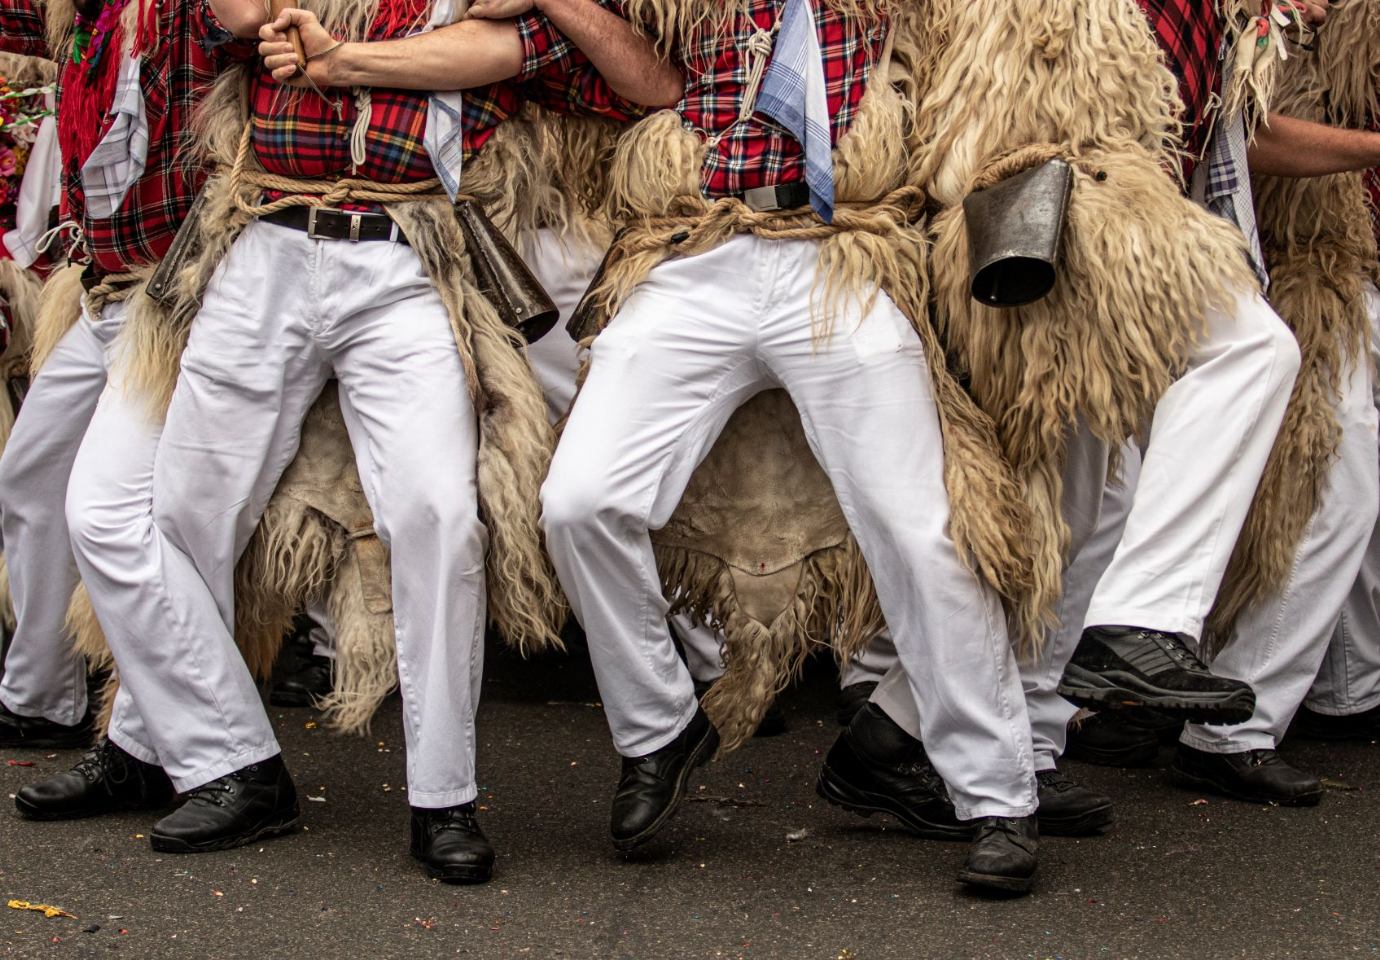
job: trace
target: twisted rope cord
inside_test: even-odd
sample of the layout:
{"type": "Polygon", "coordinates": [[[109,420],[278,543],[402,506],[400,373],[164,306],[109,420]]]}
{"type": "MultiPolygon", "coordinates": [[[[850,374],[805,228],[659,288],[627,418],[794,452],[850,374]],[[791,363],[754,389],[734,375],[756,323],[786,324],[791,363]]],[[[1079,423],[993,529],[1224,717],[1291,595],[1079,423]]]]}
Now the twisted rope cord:
{"type": "Polygon", "coordinates": [[[618,246],[623,254],[640,253],[672,246],[693,249],[730,233],[749,232],[766,239],[781,240],[824,239],[841,233],[864,232],[881,236],[893,234],[901,225],[915,222],[923,212],[926,198],[923,189],[905,185],[880,200],[861,203],[841,203],[837,206],[833,224],[824,224],[809,207],[788,211],[754,211],[738,198],[725,198],[715,201],[706,209],[687,209],[686,214],[649,217],[636,221],[636,230],[626,234],[618,246]]]}
{"type": "Polygon", "coordinates": [[[1018,148],[999,156],[980,171],[974,179],[971,190],[976,191],[989,188],[1004,180],[1054,159],[1067,157],[1069,151],[1064,147],[1050,143],[1037,143],[1018,148]]]}
{"type": "Polygon", "coordinates": [[[251,130],[246,125],[231,172],[234,198],[237,208],[251,217],[262,217],[296,206],[334,207],[344,203],[363,202],[385,203],[424,199],[446,195],[436,177],[409,183],[389,184],[354,178],[343,178],[335,180],[307,180],[291,178],[248,168],[248,159],[251,151],[251,130]],[[280,191],[288,195],[269,203],[259,204],[246,200],[240,186],[258,187],[262,190],[280,191]]]}

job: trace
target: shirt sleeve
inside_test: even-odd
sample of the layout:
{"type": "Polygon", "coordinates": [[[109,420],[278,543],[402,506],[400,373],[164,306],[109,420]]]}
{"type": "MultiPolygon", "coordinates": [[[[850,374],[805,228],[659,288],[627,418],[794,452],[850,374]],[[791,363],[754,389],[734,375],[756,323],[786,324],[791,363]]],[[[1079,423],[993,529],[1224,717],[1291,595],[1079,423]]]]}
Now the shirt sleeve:
{"type": "MultiPolygon", "coordinates": [[[[617,95],[586,56],[542,14],[530,14],[517,20],[517,27],[523,44],[524,58],[522,70],[517,79],[523,86],[526,95],[540,106],[559,112],[586,114],[624,121],[637,120],[649,111],[617,95]]],[[[623,0],[598,0],[600,5],[624,17],[623,0]]]]}
{"type": "Polygon", "coordinates": [[[33,0],[0,0],[0,51],[19,55],[49,58],[53,56],[47,41],[43,8],[33,0]]]}

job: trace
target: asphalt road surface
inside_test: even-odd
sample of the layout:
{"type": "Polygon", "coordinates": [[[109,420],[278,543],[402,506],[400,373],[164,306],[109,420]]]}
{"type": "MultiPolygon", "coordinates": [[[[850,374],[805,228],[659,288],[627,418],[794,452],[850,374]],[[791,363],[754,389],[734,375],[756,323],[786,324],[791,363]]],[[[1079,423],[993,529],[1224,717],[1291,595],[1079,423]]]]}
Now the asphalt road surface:
{"type": "MultiPolygon", "coordinates": [[[[305,829],[294,836],[231,852],[190,857],[154,854],[144,838],[153,818],[130,816],[63,824],[31,824],[0,811],[0,957],[393,958],[813,958],[831,960],[898,958],[1320,958],[1380,956],[1380,745],[1286,744],[1286,754],[1329,779],[1323,805],[1313,811],[1258,807],[1187,793],[1167,783],[1163,770],[1117,771],[1069,764],[1071,774],[1117,798],[1117,825],[1106,838],[1044,841],[1038,891],[1024,900],[994,901],[963,893],[954,881],[965,847],[914,839],[880,819],[861,820],[820,802],[813,791],[818,765],[836,734],[831,668],[820,663],[783,699],[791,730],[722,758],[692,780],[692,801],[650,848],[626,859],[607,840],[608,805],[617,767],[584,655],[525,662],[492,649],[479,722],[482,823],[500,854],[496,879],[484,887],[447,887],[427,879],[408,857],[404,759],[398,701],[389,701],[367,740],[342,738],[315,724],[311,710],[271,711],[303,800],[305,829]],[[77,920],[3,908],[9,898],[59,906],[77,920]]],[[[0,767],[0,794],[71,764],[76,754],[13,754],[0,767]]]]}

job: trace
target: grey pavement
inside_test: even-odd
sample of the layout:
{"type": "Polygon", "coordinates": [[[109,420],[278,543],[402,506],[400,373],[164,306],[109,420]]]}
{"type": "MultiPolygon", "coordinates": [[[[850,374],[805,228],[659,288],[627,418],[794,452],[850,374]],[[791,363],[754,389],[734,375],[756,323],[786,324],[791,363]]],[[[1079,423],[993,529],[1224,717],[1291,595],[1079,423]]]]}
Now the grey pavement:
{"type": "MultiPolygon", "coordinates": [[[[253,958],[815,958],[823,960],[902,958],[1321,958],[1380,956],[1380,746],[1286,743],[1288,757],[1329,779],[1323,805],[1313,811],[1258,807],[1181,791],[1166,782],[1164,770],[1118,771],[1068,764],[1069,773],[1117,798],[1117,828],[1105,838],[1044,840],[1038,891],[1025,900],[995,901],[964,894],[953,881],[965,847],[914,839],[878,817],[864,821],[820,802],[813,790],[818,765],[836,734],[832,670],[822,661],[783,699],[791,730],[722,758],[692,780],[692,799],[650,849],[625,859],[607,843],[607,811],[617,768],[584,654],[526,662],[492,649],[480,721],[481,821],[500,853],[497,877],[486,887],[448,887],[427,879],[409,858],[399,702],[389,701],[367,740],[341,737],[316,724],[311,710],[271,711],[304,802],[304,831],[239,851],[189,857],[154,854],[144,838],[153,818],[129,816],[62,824],[32,824],[0,810],[0,957],[253,958]],[[54,905],[77,916],[71,919],[6,908],[9,898],[54,905]]],[[[0,753],[0,795],[70,765],[76,754],[0,753]]]]}

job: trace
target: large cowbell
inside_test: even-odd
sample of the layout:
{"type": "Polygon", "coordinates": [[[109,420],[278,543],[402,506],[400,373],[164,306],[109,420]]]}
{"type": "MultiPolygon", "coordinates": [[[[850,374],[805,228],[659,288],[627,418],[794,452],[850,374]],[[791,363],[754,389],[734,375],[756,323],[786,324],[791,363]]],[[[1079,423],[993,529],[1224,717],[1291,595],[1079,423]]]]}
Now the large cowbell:
{"type": "Polygon", "coordinates": [[[977,301],[992,307],[1018,307],[1041,299],[1051,291],[1056,281],[1062,237],[1072,185],[1072,171],[1067,161],[1053,159],[970,195],[963,201],[972,270],[971,294],[977,301]]]}
{"type": "Polygon", "coordinates": [[[559,316],[557,307],[513,246],[493,224],[477,202],[462,200],[454,208],[472,264],[479,290],[493,305],[506,325],[515,329],[530,343],[536,342],[553,328],[559,316]]]}

